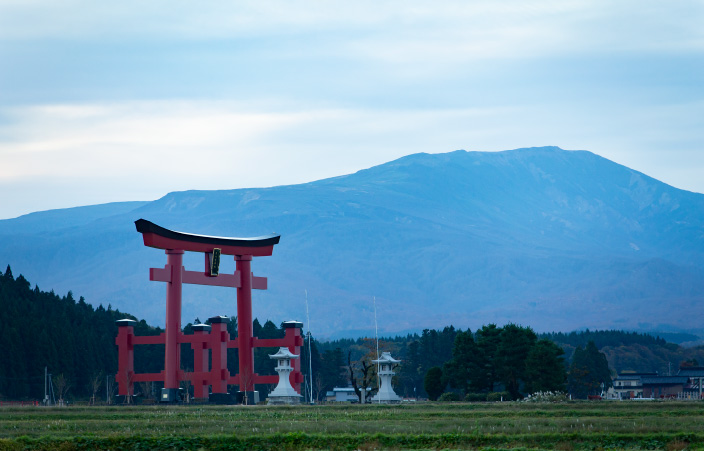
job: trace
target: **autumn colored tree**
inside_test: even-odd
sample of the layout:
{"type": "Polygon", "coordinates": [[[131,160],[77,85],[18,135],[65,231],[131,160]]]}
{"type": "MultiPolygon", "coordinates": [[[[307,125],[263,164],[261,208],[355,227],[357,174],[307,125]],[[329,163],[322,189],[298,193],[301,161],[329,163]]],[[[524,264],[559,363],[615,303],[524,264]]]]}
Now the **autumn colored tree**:
{"type": "Polygon", "coordinates": [[[358,398],[360,403],[368,401],[378,388],[376,384],[376,366],[372,361],[377,358],[376,349],[376,344],[374,340],[367,338],[363,340],[363,345],[366,351],[362,357],[356,361],[352,361],[351,356],[351,351],[348,352],[348,372],[350,382],[358,398]]]}

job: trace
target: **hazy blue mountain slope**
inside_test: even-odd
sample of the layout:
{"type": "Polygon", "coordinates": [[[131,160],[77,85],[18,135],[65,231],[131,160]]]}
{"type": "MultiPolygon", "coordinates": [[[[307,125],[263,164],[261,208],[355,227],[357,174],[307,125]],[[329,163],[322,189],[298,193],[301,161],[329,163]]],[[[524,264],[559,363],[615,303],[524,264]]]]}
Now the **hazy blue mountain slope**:
{"type": "MultiPolygon", "coordinates": [[[[437,155],[417,154],[348,175],[300,185],[255,189],[180,192],[109,215],[96,214],[92,220],[35,229],[27,216],[0,222],[0,259],[12,264],[14,274],[22,272],[45,289],[72,290],[94,303],[110,303],[160,324],[163,320],[163,284],[148,282],[148,268],[165,264],[164,252],[144,248],[132,222],[141,217],[176,230],[224,236],[255,236],[276,231],[283,236],[272,257],[254,260],[254,274],[269,276],[269,291],[255,293],[255,314],[266,319],[304,318],[304,289],[309,290],[312,330],[320,334],[373,327],[372,296],[376,296],[381,329],[390,331],[447,325],[474,326],[492,321],[528,324],[542,330],[570,330],[581,327],[645,327],[649,324],[692,327],[691,318],[704,311],[704,195],[677,189],[588,152],[547,147],[488,153],[460,151],[437,155]],[[2,232],[13,229],[20,220],[30,223],[22,235],[2,232]]],[[[184,322],[217,314],[235,314],[234,290],[188,287],[184,292],[184,322]]],[[[186,266],[193,270],[202,268],[202,256],[188,256],[186,266]]],[[[227,260],[225,270],[233,270],[234,263],[227,260]]]]}
{"type": "Polygon", "coordinates": [[[32,233],[50,231],[66,228],[85,225],[98,219],[124,213],[135,209],[148,202],[116,202],[112,203],[36,212],[9,220],[0,220],[0,236],[9,234],[24,233],[32,233]]]}

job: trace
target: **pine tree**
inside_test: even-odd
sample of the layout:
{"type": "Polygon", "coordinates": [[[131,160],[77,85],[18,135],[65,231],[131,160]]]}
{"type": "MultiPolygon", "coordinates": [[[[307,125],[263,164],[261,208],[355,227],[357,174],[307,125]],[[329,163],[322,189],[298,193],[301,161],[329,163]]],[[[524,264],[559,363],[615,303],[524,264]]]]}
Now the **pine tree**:
{"type": "MultiPolygon", "coordinates": [[[[76,302],[71,291],[61,298],[52,292],[44,292],[35,286],[32,290],[28,281],[21,275],[14,279],[9,265],[4,275],[0,275],[0,328],[0,387],[0,396],[12,399],[42,399],[44,392],[44,367],[55,375],[62,374],[68,379],[75,382],[69,396],[86,397],[90,396],[89,375],[102,371],[113,375],[117,370],[117,349],[114,342],[117,331],[115,321],[126,316],[117,310],[94,309],[82,297],[76,302]]],[[[135,356],[136,369],[140,372],[158,372],[163,364],[163,349],[150,350],[140,345],[135,356]],[[137,359],[144,359],[146,368],[138,366],[137,359]]],[[[138,335],[160,333],[160,329],[152,329],[143,321],[135,328],[138,335]]]]}
{"type": "Polygon", "coordinates": [[[446,383],[443,377],[443,373],[441,368],[436,366],[429,369],[426,374],[424,378],[424,387],[431,401],[436,401],[438,398],[444,391],[446,383]]]}
{"type": "Polygon", "coordinates": [[[473,338],[471,331],[467,330],[466,332],[458,332],[452,350],[453,358],[443,366],[443,373],[452,388],[462,389],[465,394],[469,393],[470,387],[474,388],[482,383],[477,381],[477,368],[480,360],[478,348],[473,338]]]}
{"type": "Polygon", "coordinates": [[[497,359],[498,349],[501,342],[501,333],[502,329],[493,324],[482,326],[476,333],[476,341],[478,353],[473,387],[472,389],[479,392],[486,391],[490,392],[494,390],[494,386],[498,379],[497,359]]]}
{"type": "Polygon", "coordinates": [[[565,363],[563,357],[564,351],[554,343],[546,339],[542,339],[535,343],[528,353],[525,364],[526,368],[525,375],[526,381],[525,390],[528,394],[543,391],[565,391],[566,374],[565,363]]]}
{"type": "Polygon", "coordinates": [[[573,397],[578,398],[585,398],[589,395],[596,395],[600,393],[603,387],[605,389],[611,386],[611,375],[605,355],[599,351],[593,341],[589,341],[585,348],[578,347],[573,356],[568,377],[568,388],[573,397]]]}
{"type": "Polygon", "coordinates": [[[420,344],[417,339],[413,339],[406,347],[404,356],[402,355],[402,362],[397,376],[400,382],[404,395],[408,397],[421,395],[424,393],[423,382],[422,364],[420,354],[420,344]]]}
{"type": "Polygon", "coordinates": [[[321,386],[320,391],[323,392],[331,391],[336,387],[343,387],[347,385],[346,370],[344,359],[344,355],[340,347],[337,347],[333,350],[326,350],[323,354],[320,372],[318,376],[321,386]]]}
{"type": "Polygon", "coordinates": [[[497,367],[499,376],[506,389],[515,400],[521,398],[520,387],[521,381],[525,381],[526,359],[530,350],[538,338],[530,328],[524,328],[511,323],[503,327],[500,335],[501,341],[497,350],[497,367]]]}

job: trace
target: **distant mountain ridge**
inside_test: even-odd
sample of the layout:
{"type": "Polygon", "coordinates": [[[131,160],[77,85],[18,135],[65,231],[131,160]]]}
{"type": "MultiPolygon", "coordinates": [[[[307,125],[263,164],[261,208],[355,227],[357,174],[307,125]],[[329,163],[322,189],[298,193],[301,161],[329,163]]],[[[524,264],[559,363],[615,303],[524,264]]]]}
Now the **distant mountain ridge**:
{"type": "MultiPolygon", "coordinates": [[[[311,310],[311,329],[319,336],[374,329],[372,297],[376,297],[380,329],[385,332],[452,325],[464,327],[513,321],[544,331],[587,328],[690,329],[696,326],[691,319],[704,311],[704,195],[674,188],[645,175],[585,151],[567,151],[553,146],[497,152],[453,152],[441,154],[416,154],[351,174],[298,185],[239,190],[173,192],[154,202],[109,204],[72,210],[41,212],[0,222],[0,258],[45,289],[72,290],[95,305],[103,303],[144,316],[152,325],[164,322],[164,287],[148,280],[148,268],[165,265],[163,252],[145,248],[132,222],[142,217],[170,229],[221,236],[259,236],[273,231],[282,235],[272,257],[254,259],[254,274],[269,277],[269,291],[254,293],[254,316],[276,320],[305,319],[304,290],[308,290],[311,310]]],[[[184,292],[184,322],[218,314],[235,314],[234,291],[189,286],[184,292]]],[[[203,260],[187,255],[186,268],[200,269],[203,260]]],[[[234,262],[225,261],[223,270],[234,270],[234,262]]]]}

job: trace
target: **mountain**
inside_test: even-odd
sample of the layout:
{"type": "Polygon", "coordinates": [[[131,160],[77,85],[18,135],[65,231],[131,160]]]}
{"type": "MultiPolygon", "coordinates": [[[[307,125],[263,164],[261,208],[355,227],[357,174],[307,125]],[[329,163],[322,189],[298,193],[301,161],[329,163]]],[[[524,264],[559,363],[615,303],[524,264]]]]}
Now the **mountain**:
{"type": "MultiPolygon", "coordinates": [[[[141,217],[173,230],[217,236],[257,236],[274,232],[282,235],[272,257],[254,258],[253,273],[269,277],[269,290],[254,292],[254,316],[279,321],[293,318],[305,321],[305,289],[308,293],[312,331],[319,337],[374,330],[374,297],[382,333],[441,327],[451,323],[459,327],[474,327],[492,322],[516,322],[543,331],[598,328],[678,330],[699,327],[693,319],[704,312],[704,195],[674,188],[645,175],[585,151],[567,151],[553,146],[497,152],[454,152],[442,154],[415,154],[352,174],[304,184],[253,189],[173,192],[154,202],[112,204],[38,213],[0,221],[0,261],[46,289],[80,294],[95,305],[102,303],[135,313],[154,325],[163,324],[165,289],[160,282],[148,282],[148,268],[165,265],[164,251],[144,247],[133,222],[141,217]]],[[[184,288],[184,321],[236,312],[234,289],[188,286],[184,288]]],[[[202,255],[186,255],[186,269],[202,269],[202,255]]],[[[220,271],[234,271],[234,261],[224,260],[220,271]]]]}

